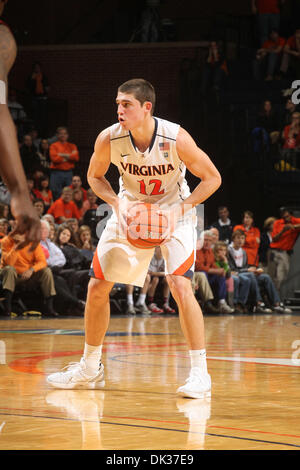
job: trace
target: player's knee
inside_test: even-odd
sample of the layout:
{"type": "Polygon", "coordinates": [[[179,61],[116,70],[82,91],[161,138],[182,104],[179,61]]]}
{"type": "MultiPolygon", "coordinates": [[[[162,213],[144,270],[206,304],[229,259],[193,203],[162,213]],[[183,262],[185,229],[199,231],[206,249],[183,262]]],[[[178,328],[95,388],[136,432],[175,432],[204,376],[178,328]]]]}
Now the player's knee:
{"type": "Polygon", "coordinates": [[[167,277],[167,281],[171,291],[174,298],[176,298],[178,302],[184,302],[187,297],[193,296],[192,284],[189,279],[186,278],[182,276],[178,276],[168,275],[167,277]]]}
{"type": "Polygon", "coordinates": [[[113,286],[113,283],[93,278],[91,278],[89,282],[88,289],[88,296],[91,301],[95,303],[100,303],[109,299],[109,295],[111,290],[113,286]]]}

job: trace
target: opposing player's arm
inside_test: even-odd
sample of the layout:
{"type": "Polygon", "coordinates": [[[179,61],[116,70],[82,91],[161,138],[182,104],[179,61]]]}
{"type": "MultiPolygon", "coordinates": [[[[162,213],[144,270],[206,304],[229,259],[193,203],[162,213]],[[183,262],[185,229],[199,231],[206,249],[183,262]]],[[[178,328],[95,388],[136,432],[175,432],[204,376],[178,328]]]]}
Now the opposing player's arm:
{"type": "Polygon", "coordinates": [[[7,77],[10,70],[14,62],[16,57],[17,49],[15,41],[8,27],[4,25],[0,25],[0,79],[7,83],[7,77]]]}
{"type": "Polygon", "coordinates": [[[21,248],[27,244],[32,243],[32,250],[36,247],[40,240],[40,221],[30,199],[26,179],[19,152],[15,126],[11,117],[10,112],[6,103],[7,87],[7,77],[16,57],[16,43],[8,27],[4,25],[0,25],[0,77],[2,92],[5,95],[0,98],[0,173],[11,194],[11,202],[10,206],[12,213],[16,220],[17,224],[14,232],[25,234],[25,241],[18,246],[21,248]]]}
{"type": "Polygon", "coordinates": [[[88,182],[95,194],[113,207],[118,204],[118,197],[112,188],[109,182],[105,177],[105,175],[111,163],[110,152],[110,137],[109,130],[107,129],[100,133],[96,140],[94,148],[94,152],[91,158],[87,175],[88,182]]]}
{"type": "Polygon", "coordinates": [[[201,150],[196,144],[192,137],[184,129],[180,128],[177,138],[176,147],[179,157],[184,163],[189,171],[195,176],[201,179],[201,181],[193,191],[189,197],[181,204],[181,208],[184,214],[184,205],[193,207],[205,201],[210,196],[220,187],[222,180],[219,172],[206,153],[201,150]]]}

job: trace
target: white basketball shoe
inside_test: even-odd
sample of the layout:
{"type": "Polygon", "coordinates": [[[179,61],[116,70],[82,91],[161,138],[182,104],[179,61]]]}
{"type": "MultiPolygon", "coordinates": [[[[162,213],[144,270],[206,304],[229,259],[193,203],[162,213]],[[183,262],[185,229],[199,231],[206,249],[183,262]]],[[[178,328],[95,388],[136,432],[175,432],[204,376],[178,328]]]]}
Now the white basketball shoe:
{"type": "Polygon", "coordinates": [[[186,381],[184,385],[180,386],[177,390],[177,394],[180,396],[190,398],[196,398],[194,399],[209,397],[211,396],[211,376],[206,372],[205,374],[199,367],[193,367],[190,372],[190,374],[186,381]]]}
{"type": "Polygon", "coordinates": [[[84,358],[81,358],[80,362],[75,363],[71,363],[59,372],[51,374],[47,377],[47,383],[55,388],[66,389],[89,389],[102,388],[105,386],[104,373],[104,367],[101,363],[97,374],[92,376],[86,373],[87,369],[86,364],[84,358]]]}

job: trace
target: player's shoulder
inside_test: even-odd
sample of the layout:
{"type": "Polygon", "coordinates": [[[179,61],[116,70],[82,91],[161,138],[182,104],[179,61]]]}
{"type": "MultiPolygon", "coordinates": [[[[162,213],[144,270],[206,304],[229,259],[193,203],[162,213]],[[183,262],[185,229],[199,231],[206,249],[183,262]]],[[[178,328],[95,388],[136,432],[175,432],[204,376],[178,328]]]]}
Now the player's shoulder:
{"type": "Polygon", "coordinates": [[[162,118],[156,117],[154,117],[157,123],[157,134],[162,136],[166,138],[174,139],[176,140],[180,127],[179,124],[162,118]]]}
{"type": "Polygon", "coordinates": [[[96,142],[97,143],[99,144],[108,143],[113,140],[116,140],[121,137],[129,135],[128,132],[123,129],[122,128],[119,123],[116,123],[102,130],[97,137],[96,142]]]}

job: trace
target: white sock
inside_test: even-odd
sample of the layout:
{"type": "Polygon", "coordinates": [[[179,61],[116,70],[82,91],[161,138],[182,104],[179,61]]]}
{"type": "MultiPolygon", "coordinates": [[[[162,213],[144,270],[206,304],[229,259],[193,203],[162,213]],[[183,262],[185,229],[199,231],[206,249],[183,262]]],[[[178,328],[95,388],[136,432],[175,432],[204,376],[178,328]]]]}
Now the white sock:
{"type": "Polygon", "coordinates": [[[140,294],[136,304],[139,305],[143,305],[145,304],[146,294],[140,294]]]}
{"type": "Polygon", "coordinates": [[[192,368],[196,367],[201,369],[201,371],[207,373],[206,353],[206,349],[203,349],[199,350],[189,350],[190,359],[191,363],[191,368],[192,368]]]}
{"type": "Polygon", "coordinates": [[[98,373],[100,362],[101,364],[102,349],[102,345],[98,346],[92,346],[85,343],[84,351],[84,355],[83,356],[85,360],[88,371],[88,372],[97,371],[98,373]]]}
{"type": "Polygon", "coordinates": [[[133,303],[133,294],[127,294],[127,304],[129,305],[133,305],[134,301],[133,303]]]}

